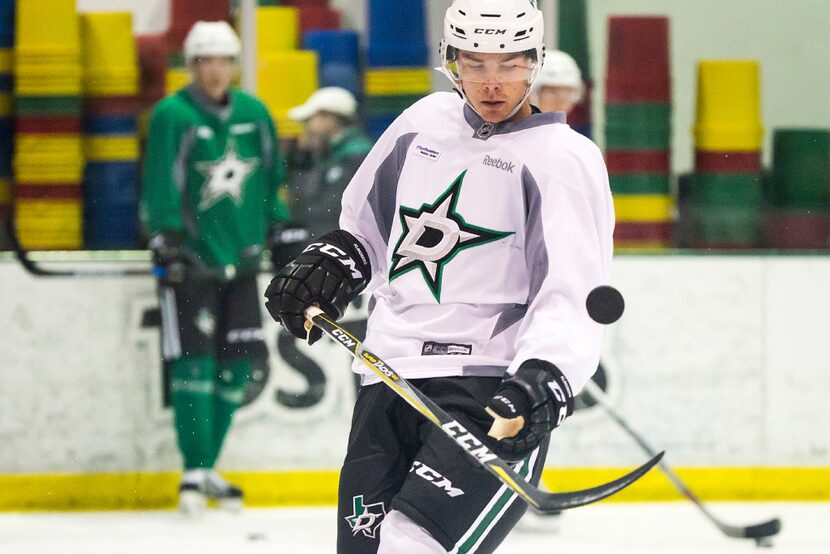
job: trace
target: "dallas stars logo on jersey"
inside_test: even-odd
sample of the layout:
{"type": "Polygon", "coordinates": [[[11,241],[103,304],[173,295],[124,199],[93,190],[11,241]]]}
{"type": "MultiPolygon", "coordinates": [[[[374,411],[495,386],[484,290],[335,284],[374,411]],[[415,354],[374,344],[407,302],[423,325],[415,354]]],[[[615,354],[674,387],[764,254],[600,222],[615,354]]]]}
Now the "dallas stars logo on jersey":
{"type": "Polygon", "coordinates": [[[351,528],[354,536],[361,531],[367,537],[372,539],[376,538],[376,533],[386,514],[387,513],[383,502],[379,502],[370,504],[364,504],[364,495],[353,496],[353,513],[345,518],[351,528]]]}
{"type": "Polygon", "coordinates": [[[400,206],[399,213],[403,232],[393,252],[389,275],[390,281],[414,269],[418,268],[436,301],[440,302],[443,273],[444,267],[462,250],[501,239],[514,233],[496,231],[468,224],[456,209],[466,169],[434,203],[422,205],[420,209],[416,209],[400,206]]]}
{"type": "Polygon", "coordinates": [[[201,190],[201,199],[198,206],[199,211],[205,211],[226,196],[231,198],[237,205],[241,203],[243,189],[248,176],[256,169],[260,162],[257,158],[247,159],[239,157],[234,140],[229,137],[224,155],[216,161],[210,162],[200,162],[195,164],[196,169],[206,177],[206,181],[201,190]]]}

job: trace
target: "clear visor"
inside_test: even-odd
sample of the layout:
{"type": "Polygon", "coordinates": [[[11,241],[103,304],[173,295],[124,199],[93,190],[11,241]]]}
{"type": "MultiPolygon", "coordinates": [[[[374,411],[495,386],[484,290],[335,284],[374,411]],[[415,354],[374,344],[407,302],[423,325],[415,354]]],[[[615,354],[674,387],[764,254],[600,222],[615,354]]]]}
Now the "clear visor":
{"type": "Polygon", "coordinates": [[[455,80],[477,83],[493,83],[528,82],[532,77],[536,64],[533,60],[523,55],[497,54],[499,55],[483,55],[474,56],[460,55],[458,59],[446,60],[445,68],[455,80]]]}

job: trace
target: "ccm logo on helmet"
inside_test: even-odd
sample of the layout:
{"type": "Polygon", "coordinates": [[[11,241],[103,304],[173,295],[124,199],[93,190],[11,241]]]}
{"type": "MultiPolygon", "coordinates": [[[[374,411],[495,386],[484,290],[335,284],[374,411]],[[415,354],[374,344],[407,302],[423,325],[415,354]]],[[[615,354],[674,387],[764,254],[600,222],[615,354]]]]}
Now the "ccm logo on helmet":
{"type": "Polygon", "coordinates": [[[507,29],[490,29],[474,28],[474,34],[497,35],[503,35],[507,33],[507,29]]]}

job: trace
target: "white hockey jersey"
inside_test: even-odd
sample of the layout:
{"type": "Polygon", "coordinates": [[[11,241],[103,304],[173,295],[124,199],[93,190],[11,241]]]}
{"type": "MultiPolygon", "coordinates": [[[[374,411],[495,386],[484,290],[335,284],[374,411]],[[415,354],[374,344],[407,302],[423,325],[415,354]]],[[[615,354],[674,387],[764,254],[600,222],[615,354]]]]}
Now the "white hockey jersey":
{"type": "MultiPolygon", "coordinates": [[[[606,167],[598,147],[564,123],[564,113],[536,113],[520,121],[493,125],[486,123],[454,93],[434,93],[408,108],[381,137],[348,186],[343,196],[340,226],[360,239],[370,256],[373,273],[366,344],[406,379],[445,376],[499,376],[514,372],[524,360],[538,358],[557,365],[577,393],[598,367],[603,329],[586,314],[586,297],[594,287],[608,283],[614,216],[606,167]]],[[[353,366],[366,384],[380,380],[360,363],[353,366]]]]}

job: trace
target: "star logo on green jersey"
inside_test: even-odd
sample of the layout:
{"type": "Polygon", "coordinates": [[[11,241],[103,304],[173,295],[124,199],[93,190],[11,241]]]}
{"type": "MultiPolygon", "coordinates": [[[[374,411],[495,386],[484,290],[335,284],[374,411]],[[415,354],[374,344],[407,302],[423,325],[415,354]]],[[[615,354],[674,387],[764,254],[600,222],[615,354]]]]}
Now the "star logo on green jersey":
{"type": "Polygon", "coordinates": [[[238,155],[235,141],[229,137],[224,155],[216,161],[210,162],[200,162],[195,164],[195,168],[207,178],[201,189],[201,199],[198,206],[199,211],[205,211],[227,196],[238,205],[242,202],[242,195],[245,183],[248,177],[258,166],[260,162],[255,158],[250,159],[242,158],[238,155]]]}
{"type": "Polygon", "coordinates": [[[442,282],[444,267],[462,250],[495,241],[513,234],[512,232],[502,232],[468,224],[456,208],[466,170],[431,204],[423,204],[420,209],[414,209],[403,206],[399,206],[399,215],[403,232],[393,251],[389,277],[391,281],[414,269],[419,270],[436,301],[440,302],[442,282]]]}

